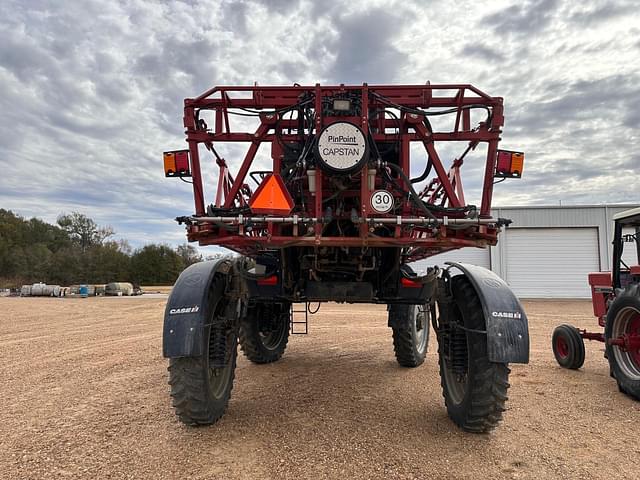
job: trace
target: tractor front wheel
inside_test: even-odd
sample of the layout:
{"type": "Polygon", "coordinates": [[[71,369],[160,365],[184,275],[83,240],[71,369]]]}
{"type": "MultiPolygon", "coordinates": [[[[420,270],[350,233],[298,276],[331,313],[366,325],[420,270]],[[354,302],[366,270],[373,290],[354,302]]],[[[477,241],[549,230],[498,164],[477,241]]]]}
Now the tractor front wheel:
{"type": "Polygon", "coordinates": [[[627,287],[612,303],[608,311],[605,329],[606,352],[611,371],[618,384],[619,390],[640,401],[640,284],[635,284],[627,287]]]}
{"type": "Polygon", "coordinates": [[[564,324],[557,327],[554,331],[552,337],[552,348],[556,360],[561,367],[569,369],[579,369],[583,365],[585,358],[585,350],[584,341],[580,335],[578,329],[570,325],[564,324]]]}
{"type": "Polygon", "coordinates": [[[286,348],[289,336],[290,316],[291,303],[272,303],[250,302],[245,315],[240,324],[240,346],[245,356],[253,363],[262,364],[274,362],[281,358],[286,348]]]}
{"type": "Polygon", "coordinates": [[[464,430],[477,433],[483,433],[494,429],[501,420],[507,399],[508,379],[510,371],[507,364],[490,362],[487,351],[486,324],[480,299],[469,280],[462,275],[451,278],[451,303],[441,306],[438,332],[440,375],[444,398],[449,417],[464,430]]]}

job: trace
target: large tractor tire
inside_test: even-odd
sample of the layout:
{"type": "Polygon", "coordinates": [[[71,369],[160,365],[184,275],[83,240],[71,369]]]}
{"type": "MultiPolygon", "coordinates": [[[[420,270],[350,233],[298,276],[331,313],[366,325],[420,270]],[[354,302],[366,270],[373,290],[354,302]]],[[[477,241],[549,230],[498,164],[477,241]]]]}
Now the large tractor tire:
{"type": "Polygon", "coordinates": [[[264,303],[250,302],[245,315],[240,324],[240,346],[245,356],[253,363],[262,364],[274,362],[281,358],[286,348],[289,336],[290,316],[290,303],[264,303]]]}
{"type": "Polygon", "coordinates": [[[389,312],[389,324],[392,325],[393,339],[394,350],[397,362],[402,366],[412,368],[419,366],[424,362],[428,346],[430,322],[430,305],[391,305],[389,312]]]}
{"type": "Polygon", "coordinates": [[[233,386],[237,353],[237,339],[236,302],[228,301],[224,296],[225,279],[221,276],[215,279],[210,292],[207,308],[207,322],[203,337],[203,354],[198,357],[189,357],[171,358],[169,366],[169,381],[174,408],[180,421],[189,425],[208,425],[216,422],[224,413],[227,407],[233,386]]]}
{"type": "Polygon", "coordinates": [[[564,324],[557,327],[554,331],[552,337],[552,348],[556,360],[561,367],[569,369],[578,369],[583,366],[585,358],[585,348],[584,341],[577,329],[570,325],[564,324]]]}
{"type": "Polygon", "coordinates": [[[483,433],[494,429],[501,420],[507,398],[509,369],[507,364],[490,362],[488,358],[485,320],[480,300],[470,281],[462,274],[451,279],[452,302],[444,310],[448,312],[447,318],[440,318],[438,335],[441,384],[448,414],[453,421],[464,430],[477,433],[483,433]]]}
{"type": "Polygon", "coordinates": [[[609,362],[612,375],[616,380],[620,391],[640,401],[640,349],[629,349],[609,344],[609,339],[618,339],[624,336],[628,338],[640,336],[640,284],[634,284],[627,287],[612,303],[608,311],[605,329],[606,353],[609,362]]]}

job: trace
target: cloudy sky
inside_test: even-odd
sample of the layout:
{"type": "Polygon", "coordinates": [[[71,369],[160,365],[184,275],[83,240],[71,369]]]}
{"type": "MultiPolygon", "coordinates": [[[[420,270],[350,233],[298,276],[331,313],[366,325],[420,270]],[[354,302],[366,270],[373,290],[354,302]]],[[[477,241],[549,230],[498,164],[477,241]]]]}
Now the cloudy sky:
{"type": "MultiPolygon", "coordinates": [[[[497,187],[493,205],[524,205],[640,202],[640,15],[633,1],[513,1],[503,2],[427,1],[316,2],[299,0],[193,1],[155,2],[2,0],[0,10],[0,207],[53,222],[61,212],[80,211],[113,228],[136,247],[148,242],[182,243],[185,233],[171,218],[193,211],[190,185],[163,177],[162,150],[183,148],[182,101],[218,84],[367,83],[471,83],[487,93],[505,98],[505,125],[502,147],[526,151],[525,179],[503,183],[497,187]]],[[[478,193],[480,166],[469,161],[464,179],[471,195],[478,193]]],[[[232,165],[240,163],[237,150],[224,152],[232,165]]]]}

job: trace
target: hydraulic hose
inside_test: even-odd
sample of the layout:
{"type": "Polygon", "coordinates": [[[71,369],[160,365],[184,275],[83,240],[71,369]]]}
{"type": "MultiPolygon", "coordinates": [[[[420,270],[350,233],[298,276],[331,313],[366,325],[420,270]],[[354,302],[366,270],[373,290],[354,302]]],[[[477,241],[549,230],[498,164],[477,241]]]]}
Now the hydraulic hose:
{"type": "Polygon", "coordinates": [[[436,218],[433,214],[427,207],[421,199],[413,187],[411,181],[399,166],[392,163],[386,163],[386,165],[392,169],[397,172],[404,181],[409,188],[410,194],[410,198],[416,207],[418,208],[429,218],[436,220],[436,218]]]}
{"type": "Polygon", "coordinates": [[[425,170],[419,177],[411,179],[411,183],[418,183],[426,179],[429,175],[431,171],[432,167],[432,161],[430,156],[428,156],[428,159],[427,164],[425,170]]]}

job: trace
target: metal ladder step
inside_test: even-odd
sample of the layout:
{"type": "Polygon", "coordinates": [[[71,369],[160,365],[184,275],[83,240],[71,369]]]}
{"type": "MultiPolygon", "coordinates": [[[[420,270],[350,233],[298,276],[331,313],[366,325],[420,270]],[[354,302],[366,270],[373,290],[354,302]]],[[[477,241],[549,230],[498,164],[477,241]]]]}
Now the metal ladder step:
{"type": "Polygon", "coordinates": [[[292,303],[290,313],[290,330],[291,334],[308,334],[308,303],[292,303]],[[301,314],[305,320],[300,319],[301,314]],[[299,307],[296,310],[296,304],[299,307]]]}

